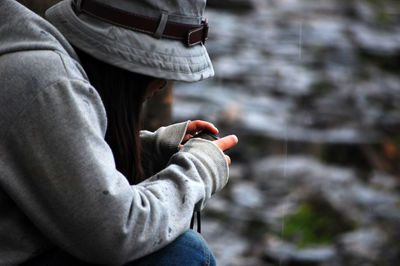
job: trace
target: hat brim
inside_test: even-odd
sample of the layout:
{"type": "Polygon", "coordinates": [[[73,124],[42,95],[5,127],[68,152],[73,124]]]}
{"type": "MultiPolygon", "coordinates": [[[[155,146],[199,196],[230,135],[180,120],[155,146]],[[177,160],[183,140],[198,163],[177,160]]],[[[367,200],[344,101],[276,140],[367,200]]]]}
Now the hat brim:
{"type": "Polygon", "coordinates": [[[108,23],[84,14],[77,14],[72,10],[72,0],[64,0],[47,10],[46,17],[72,44],[96,58],[110,64],[127,70],[133,72],[165,79],[192,82],[202,80],[214,76],[214,71],[207,51],[203,44],[200,44],[192,47],[188,47],[180,41],[167,39],[158,39],[146,34],[138,32],[108,23]]]}

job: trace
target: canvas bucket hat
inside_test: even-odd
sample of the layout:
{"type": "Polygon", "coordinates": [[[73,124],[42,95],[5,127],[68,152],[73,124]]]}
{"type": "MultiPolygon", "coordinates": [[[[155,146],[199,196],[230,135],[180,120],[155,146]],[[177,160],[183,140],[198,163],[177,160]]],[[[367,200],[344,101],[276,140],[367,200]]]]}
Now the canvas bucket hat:
{"type": "Polygon", "coordinates": [[[214,71],[203,40],[193,45],[181,40],[163,37],[163,31],[166,25],[195,25],[200,26],[204,24],[203,12],[206,4],[206,0],[175,0],[171,1],[155,0],[115,0],[111,1],[101,0],[89,1],[99,3],[119,12],[136,15],[158,21],[157,32],[151,34],[135,30],[134,26],[128,27],[107,19],[77,9],[77,4],[85,1],[64,0],[47,10],[45,16],[72,44],[96,58],[110,64],[133,72],[160,78],[190,82],[202,80],[214,76],[214,71]]]}

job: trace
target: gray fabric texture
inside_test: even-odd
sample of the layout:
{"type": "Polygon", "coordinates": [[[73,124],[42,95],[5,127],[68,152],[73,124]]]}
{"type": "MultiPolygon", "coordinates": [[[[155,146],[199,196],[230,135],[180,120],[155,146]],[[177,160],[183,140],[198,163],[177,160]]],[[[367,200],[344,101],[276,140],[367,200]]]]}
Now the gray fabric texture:
{"type": "Polygon", "coordinates": [[[12,0],[1,0],[0,5],[0,266],[17,265],[56,246],[85,261],[107,265],[120,265],[162,248],[188,229],[193,208],[202,209],[209,198],[226,184],[228,177],[228,167],[224,154],[214,143],[197,139],[191,140],[178,152],[178,146],[186,130],[188,122],[162,128],[155,132],[142,131],[141,140],[151,156],[147,158],[159,171],[152,171],[149,179],[132,187],[123,175],[116,170],[112,153],[104,138],[107,122],[105,110],[99,95],[88,81],[72,48],[64,37],[49,23],[12,0]]]}
{"type": "MultiPolygon", "coordinates": [[[[206,49],[203,44],[187,47],[183,42],[176,40],[154,38],[153,36],[110,24],[82,13],[77,15],[72,8],[72,0],[64,0],[46,11],[46,18],[57,27],[72,44],[95,57],[106,61],[110,64],[123,68],[130,71],[160,78],[190,82],[202,80],[214,76],[214,70],[206,49]]],[[[165,1],[151,0],[134,1],[130,0],[121,0],[117,1],[102,1],[125,10],[135,10],[141,14],[159,18],[163,12],[168,15],[168,19],[175,22],[199,24],[201,20],[205,4],[205,0],[188,1],[184,0],[165,1]]]]}
{"type": "Polygon", "coordinates": [[[160,11],[164,12],[168,14],[169,20],[179,23],[192,24],[200,24],[203,18],[203,14],[206,6],[206,0],[194,0],[190,1],[184,0],[172,0],[168,1],[150,0],[143,0],[139,1],[133,0],[115,0],[111,1],[107,0],[96,0],[102,3],[130,12],[140,14],[144,16],[158,18],[160,15],[160,11]]]}

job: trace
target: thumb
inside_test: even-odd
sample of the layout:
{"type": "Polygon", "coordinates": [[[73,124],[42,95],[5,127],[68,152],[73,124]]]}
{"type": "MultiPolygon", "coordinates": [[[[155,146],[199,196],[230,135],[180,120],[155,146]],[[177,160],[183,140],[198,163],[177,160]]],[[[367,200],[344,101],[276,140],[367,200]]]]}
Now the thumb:
{"type": "Polygon", "coordinates": [[[229,166],[231,164],[231,160],[230,156],[226,155],[225,156],[228,163],[229,166]]]}

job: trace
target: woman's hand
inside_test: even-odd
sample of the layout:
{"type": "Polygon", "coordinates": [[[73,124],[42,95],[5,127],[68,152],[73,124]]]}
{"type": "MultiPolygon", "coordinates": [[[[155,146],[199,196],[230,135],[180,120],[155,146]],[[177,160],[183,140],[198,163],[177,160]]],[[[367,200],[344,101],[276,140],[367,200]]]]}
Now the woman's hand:
{"type": "MultiPolygon", "coordinates": [[[[224,152],[224,151],[229,149],[236,145],[238,143],[238,139],[237,136],[233,135],[229,135],[214,141],[215,144],[224,152]]],[[[229,165],[231,164],[231,160],[229,156],[227,155],[225,155],[229,165]]]]}
{"type": "Polygon", "coordinates": [[[196,120],[189,123],[187,130],[182,142],[184,143],[185,142],[191,138],[198,132],[204,130],[208,131],[214,134],[218,134],[219,130],[212,124],[208,122],[200,120],[196,120]]]}
{"type": "MultiPolygon", "coordinates": [[[[198,132],[204,130],[208,131],[216,135],[219,133],[219,130],[212,124],[208,122],[200,120],[196,120],[189,123],[187,130],[182,142],[184,143],[185,142],[191,138],[198,132]]],[[[231,148],[237,144],[238,140],[237,136],[233,135],[229,135],[214,141],[214,142],[223,152],[231,148]]],[[[229,165],[231,164],[231,160],[229,156],[225,155],[229,165]]],[[[182,143],[179,147],[180,148],[182,147],[182,143]]]]}

